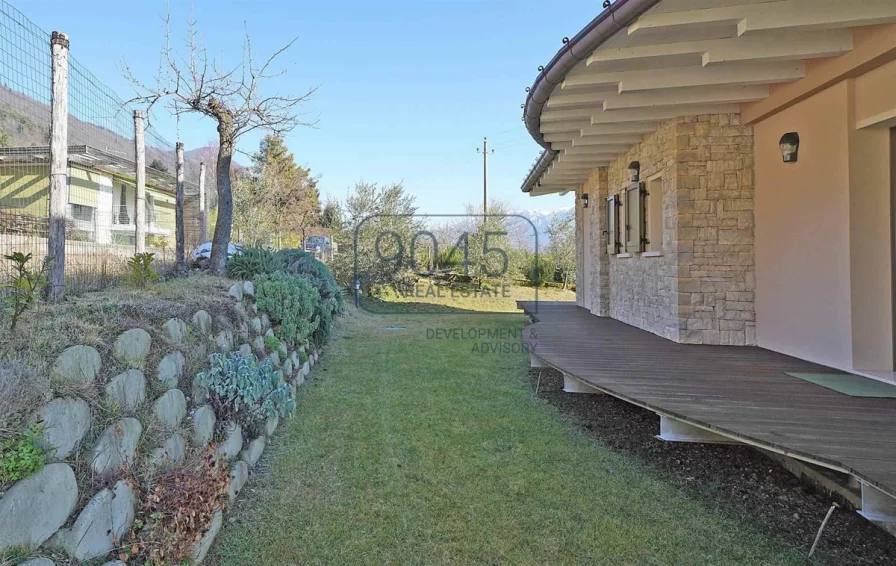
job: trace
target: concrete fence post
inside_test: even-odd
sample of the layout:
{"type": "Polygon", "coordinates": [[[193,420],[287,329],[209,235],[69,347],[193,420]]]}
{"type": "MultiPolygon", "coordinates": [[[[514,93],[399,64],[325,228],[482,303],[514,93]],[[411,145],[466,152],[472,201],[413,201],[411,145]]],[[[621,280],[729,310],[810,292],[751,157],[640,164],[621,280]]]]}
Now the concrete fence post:
{"type": "Polygon", "coordinates": [[[184,204],[184,148],[182,142],[177,142],[176,145],[176,269],[178,273],[186,272],[185,255],[184,204]]]}
{"type": "Polygon", "coordinates": [[[65,263],[66,227],[68,196],[68,146],[67,142],[68,120],[68,76],[69,40],[66,34],[55,31],[51,33],[51,127],[50,150],[48,247],[47,256],[53,258],[49,273],[48,300],[58,301],[64,298],[65,286],[65,263]]]}
{"type": "Polygon", "coordinates": [[[135,253],[139,254],[146,252],[146,237],[147,219],[145,202],[146,196],[146,163],[144,133],[144,117],[141,110],[134,110],[135,156],[135,180],[136,184],[135,225],[135,253]]]}
{"type": "Polygon", "coordinates": [[[199,209],[198,213],[199,225],[199,244],[204,244],[207,240],[207,228],[206,205],[205,180],[206,180],[206,164],[203,162],[200,163],[199,180],[199,193],[198,197],[199,201],[199,209]]]}

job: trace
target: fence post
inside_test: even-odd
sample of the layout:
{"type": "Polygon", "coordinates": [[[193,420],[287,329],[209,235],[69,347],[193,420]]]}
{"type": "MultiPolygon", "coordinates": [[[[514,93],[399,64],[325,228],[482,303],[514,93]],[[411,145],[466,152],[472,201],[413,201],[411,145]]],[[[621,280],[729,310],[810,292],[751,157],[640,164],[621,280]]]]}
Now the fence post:
{"type": "Polygon", "coordinates": [[[199,179],[199,244],[204,244],[207,240],[207,230],[206,207],[205,181],[206,177],[206,166],[204,162],[200,162],[199,179]]]}
{"type": "Polygon", "coordinates": [[[182,142],[177,142],[176,145],[176,269],[178,273],[182,273],[186,270],[185,263],[184,203],[184,150],[182,142]]]}
{"type": "Polygon", "coordinates": [[[146,252],[146,222],[145,191],[146,167],[144,133],[144,117],[141,110],[134,110],[135,156],[135,165],[136,198],[135,211],[135,253],[139,254],[146,252]]]}
{"type": "Polygon", "coordinates": [[[49,273],[48,297],[50,301],[58,301],[64,298],[65,266],[66,223],[68,196],[68,148],[67,144],[68,92],[68,72],[69,40],[66,34],[55,31],[51,35],[51,129],[50,150],[48,256],[53,258],[49,273]]]}

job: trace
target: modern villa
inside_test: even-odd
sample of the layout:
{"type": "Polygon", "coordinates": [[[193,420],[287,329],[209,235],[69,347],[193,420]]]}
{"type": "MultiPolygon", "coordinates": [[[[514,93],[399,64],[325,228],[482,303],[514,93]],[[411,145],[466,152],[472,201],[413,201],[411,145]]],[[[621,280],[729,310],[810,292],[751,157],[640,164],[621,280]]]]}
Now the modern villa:
{"type": "Polygon", "coordinates": [[[883,523],[896,523],[896,447],[880,439],[896,429],[896,398],[856,394],[856,390],[896,383],[896,277],[896,1],[882,0],[617,0],[561,47],[529,88],[523,118],[530,134],[544,149],[521,186],[529,194],[575,193],[577,245],[577,307],[521,304],[541,325],[533,364],[554,366],[565,374],[569,391],[610,394],[656,412],[661,418],[660,437],[668,440],[747,443],[783,457],[840,474],[844,485],[855,488],[857,505],[865,516],[883,523]],[[830,389],[816,384],[826,376],[843,383],[830,389]]]}

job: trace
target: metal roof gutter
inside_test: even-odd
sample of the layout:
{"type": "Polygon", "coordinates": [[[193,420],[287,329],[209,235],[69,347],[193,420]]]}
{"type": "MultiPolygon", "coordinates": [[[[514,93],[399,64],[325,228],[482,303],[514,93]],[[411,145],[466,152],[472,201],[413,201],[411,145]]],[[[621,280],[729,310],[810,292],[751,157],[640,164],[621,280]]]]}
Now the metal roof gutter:
{"type": "Polygon", "coordinates": [[[617,0],[601,13],[573,38],[565,42],[563,46],[537,76],[527,96],[524,112],[524,120],[527,129],[535,141],[545,148],[526,178],[522,187],[523,192],[530,192],[542,174],[553,161],[558,152],[551,149],[550,143],[545,141],[540,130],[541,114],[548,99],[556,87],[563,81],[570,70],[616,33],[629,25],[661,0],[617,0]]]}

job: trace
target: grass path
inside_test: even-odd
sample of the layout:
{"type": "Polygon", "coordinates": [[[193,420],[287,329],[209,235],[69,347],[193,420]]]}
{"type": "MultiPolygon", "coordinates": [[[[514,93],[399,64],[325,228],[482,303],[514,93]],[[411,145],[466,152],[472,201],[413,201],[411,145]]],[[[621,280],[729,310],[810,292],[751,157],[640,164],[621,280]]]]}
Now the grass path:
{"type": "Polygon", "coordinates": [[[804,564],[801,558],[699,501],[689,499],[630,460],[601,447],[532,395],[526,376],[527,354],[480,354],[471,351],[475,340],[439,340],[428,338],[428,328],[524,328],[522,316],[381,316],[351,313],[342,320],[294,419],[282,424],[262,463],[267,470],[250,479],[251,497],[241,500],[206,562],[219,565],[492,564],[714,564],[804,564]],[[385,330],[386,326],[405,326],[405,330],[385,330]]]}

